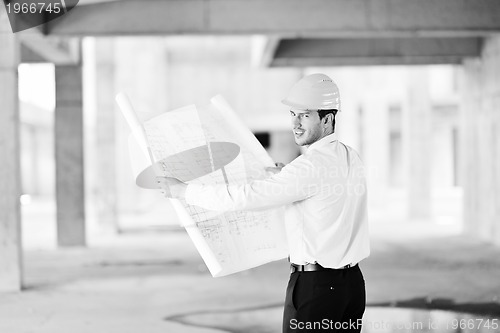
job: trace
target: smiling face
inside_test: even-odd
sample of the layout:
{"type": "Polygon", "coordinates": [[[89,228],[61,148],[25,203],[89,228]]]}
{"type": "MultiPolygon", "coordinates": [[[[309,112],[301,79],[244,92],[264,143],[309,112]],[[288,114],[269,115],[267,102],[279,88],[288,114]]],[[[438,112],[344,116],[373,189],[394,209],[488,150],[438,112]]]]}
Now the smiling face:
{"type": "Polygon", "coordinates": [[[320,119],[317,111],[309,111],[292,108],[290,112],[293,134],[294,134],[295,142],[300,146],[309,145],[315,142],[325,136],[329,134],[326,129],[323,123],[320,119]]]}

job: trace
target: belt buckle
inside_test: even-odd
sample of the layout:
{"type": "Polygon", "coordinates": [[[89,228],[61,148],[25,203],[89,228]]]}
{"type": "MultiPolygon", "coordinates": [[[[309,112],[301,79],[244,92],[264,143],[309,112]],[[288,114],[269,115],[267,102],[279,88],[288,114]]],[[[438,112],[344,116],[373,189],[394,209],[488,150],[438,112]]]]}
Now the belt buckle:
{"type": "Polygon", "coordinates": [[[292,263],[291,266],[291,273],[299,272],[304,271],[303,266],[304,265],[297,265],[292,263]]]}

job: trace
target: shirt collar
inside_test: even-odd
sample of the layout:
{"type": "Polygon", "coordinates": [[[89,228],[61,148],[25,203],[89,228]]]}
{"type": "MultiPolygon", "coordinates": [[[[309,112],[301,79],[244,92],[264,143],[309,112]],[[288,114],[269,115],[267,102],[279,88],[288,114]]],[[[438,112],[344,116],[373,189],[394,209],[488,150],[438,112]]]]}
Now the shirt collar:
{"type": "Polygon", "coordinates": [[[334,141],[338,140],[337,135],[335,132],[324,137],[308,146],[307,151],[309,151],[312,149],[317,149],[325,145],[334,141]]]}

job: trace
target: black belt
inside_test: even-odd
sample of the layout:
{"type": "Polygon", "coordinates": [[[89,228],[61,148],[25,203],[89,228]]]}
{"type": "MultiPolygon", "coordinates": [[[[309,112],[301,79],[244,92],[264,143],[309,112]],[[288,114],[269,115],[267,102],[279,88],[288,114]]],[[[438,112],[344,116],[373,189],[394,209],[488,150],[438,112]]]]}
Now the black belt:
{"type": "Polygon", "coordinates": [[[340,268],[332,269],[334,268],[326,268],[322,266],[319,264],[313,264],[309,263],[305,265],[298,265],[291,263],[291,273],[297,272],[310,271],[334,270],[339,270],[351,268],[357,266],[357,264],[349,264],[344,266],[340,268]]]}

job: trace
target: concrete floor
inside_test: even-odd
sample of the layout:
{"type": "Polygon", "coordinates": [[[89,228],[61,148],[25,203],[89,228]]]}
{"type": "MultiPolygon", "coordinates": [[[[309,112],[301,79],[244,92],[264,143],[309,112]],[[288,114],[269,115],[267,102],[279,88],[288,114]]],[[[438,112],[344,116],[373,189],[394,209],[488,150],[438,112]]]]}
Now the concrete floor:
{"type": "MultiPolygon", "coordinates": [[[[165,332],[280,332],[282,304],[288,276],[288,264],[284,261],[276,262],[248,271],[222,278],[212,278],[183,229],[160,232],[140,232],[94,237],[90,248],[58,250],[32,247],[25,251],[25,289],[23,293],[0,294],[0,333],[27,333],[90,332],[94,333],[165,332]]],[[[500,318],[500,249],[460,235],[460,227],[455,224],[442,224],[423,222],[394,222],[372,222],[371,227],[372,255],[361,263],[367,285],[367,319],[378,320],[387,315],[384,309],[404,308],[443,309],[471,313],[467,316],[447,313],[448,319],[489,317],[500,318]]],[[[425,317],[434,318],[426,312],[414,311],[407,321],[425,317]]],[[[368,329],[364,332],[391,332],[395,330],[368,329]]],[[[403,318],[403,314],[393,310],[389,316],[403,318]]],[[[500,330],[486,330],[493,333],[500,330]]]]}

